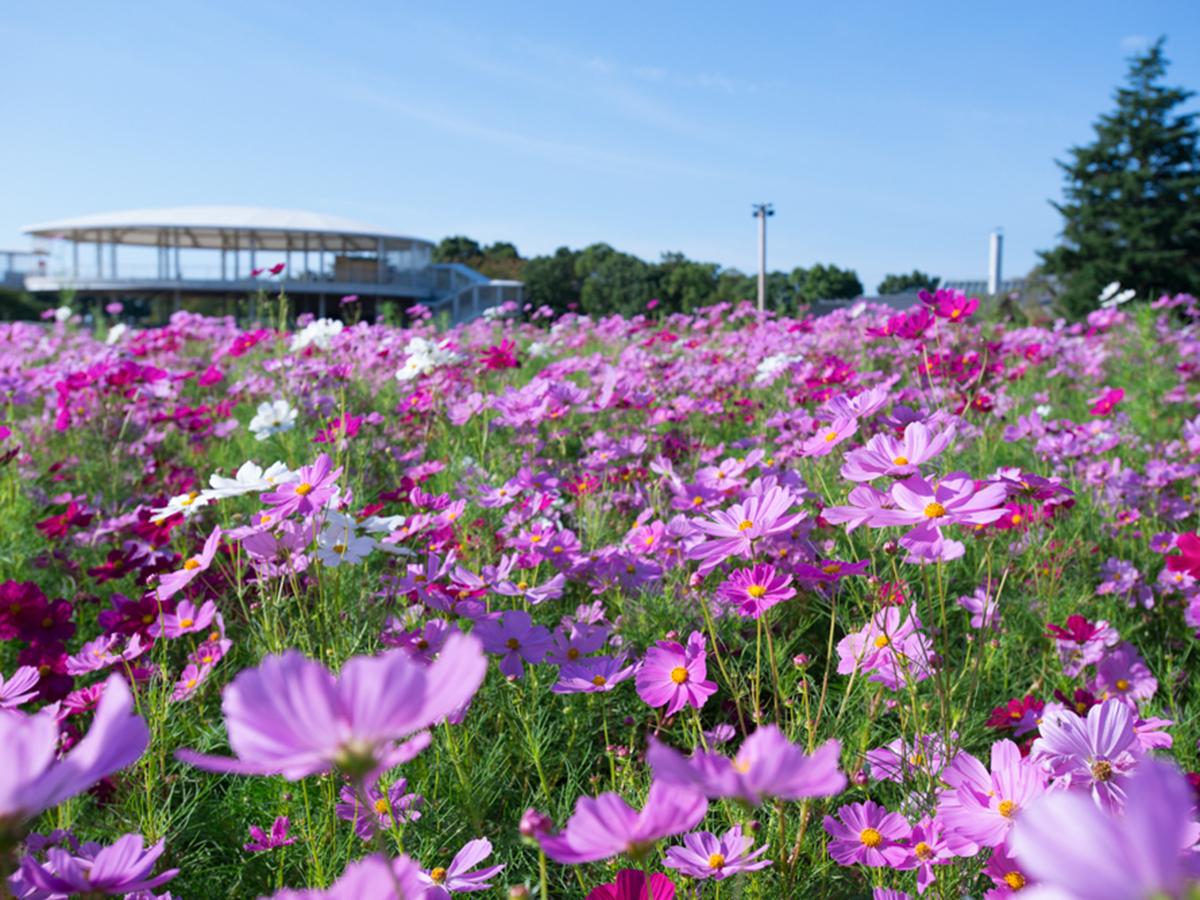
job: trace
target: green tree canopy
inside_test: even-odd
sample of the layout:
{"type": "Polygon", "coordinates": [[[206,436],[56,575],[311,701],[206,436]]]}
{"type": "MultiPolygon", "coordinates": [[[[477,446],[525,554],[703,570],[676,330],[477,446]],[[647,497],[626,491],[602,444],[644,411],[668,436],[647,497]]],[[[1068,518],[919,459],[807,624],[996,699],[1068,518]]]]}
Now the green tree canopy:
{"type": "Polygon", "coordinates": [[[803,282],[799,284],[799,296],[803,302],[809,303],[824,299],[849,299],[861,295],[864,290],[855,270],[849,269],[842,269],[832,264],[817,264],[805,270],[797,270],[793,274],[793,279],[799,271],[804,271],[803,282]]]}
{"type": "Polygon", "coordinates": [[[1116,109],[1098,119],[1093,143],[1070,149],[1070,161],[1058,163],[1065,177],[1064,202],[1052,204],[1064,216],[1061,245],[1042,254],[1045,269],[1064,281],[1063,303],[1071,313],[1082,314],[1096,307],[1098,293],[1113,280],[1147,298],[1163,291],[1200,291],[1200,160],[1195,115],[1179,109],[1193,94],[1189,90],[1161,85],[1168,63],[1161,38],[1151,49],[1131,59],[1126,85],[1115,92],[1116,109]]]}
{"type": "Polygon", "coordinates": [[[876,289],[880,295],[891,295],[922,290],[932,291],[936,290],[941,280],[938,276],[931,276],[915,268],[910,274],[889,274],[885,276],[876,289]]]}
{"type": "Polygon", "coordinates": [[[434,262],[439,263],[466,262],[482,256],[482,250],[478,242],[466,236],[459,235],[445,238],[436,245],[432,254],[434,262]]]}

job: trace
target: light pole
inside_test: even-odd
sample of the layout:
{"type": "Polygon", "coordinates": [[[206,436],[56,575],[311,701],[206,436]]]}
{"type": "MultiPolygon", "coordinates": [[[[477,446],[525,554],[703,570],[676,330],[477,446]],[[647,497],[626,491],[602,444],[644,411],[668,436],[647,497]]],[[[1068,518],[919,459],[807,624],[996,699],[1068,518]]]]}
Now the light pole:
{"type": "Polygon", "coordinates": [[[774,214],[772,203],[759,203],[753,205],[753,216],[759,219],[759,258],[758,295],[757,299],[759,312],[765,311],[766,290],[766,219],[774,214]]]}

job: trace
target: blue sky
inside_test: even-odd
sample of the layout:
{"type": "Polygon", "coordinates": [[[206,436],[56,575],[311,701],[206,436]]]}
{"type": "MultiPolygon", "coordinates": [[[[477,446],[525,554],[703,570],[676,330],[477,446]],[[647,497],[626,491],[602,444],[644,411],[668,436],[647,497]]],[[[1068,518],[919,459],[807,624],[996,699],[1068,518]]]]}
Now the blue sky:
{"type": "Polygon", "coordinates": [[[139,207],[211,204],[275,206],[334,213],[432,239],[461,232],[483,241],[512,240],[526,256],[602,240],[651,260],[668,250],[750,271],[757,265],[752,201],[773,201],[769,251],[772,269],[827,261],[856,268],[870,290],[884,273],[921,268],[948,278],[984,277],[988,231],[1005,227],[1007,274],[1023,274],[1055,239],[1059,219],[1047,201],[1061,193],[1055,157],[1091,137],[1090,123],[1109,106],[1129,52],[1166,33],[1172,82],[1200,89],[1200,3],[1188,2],[839,3],[548,3],[242,2],[126,3],[8,4],[0,21],[2,110],[0,246],[26,246],[19,226],[55,218],[139,207]]]}

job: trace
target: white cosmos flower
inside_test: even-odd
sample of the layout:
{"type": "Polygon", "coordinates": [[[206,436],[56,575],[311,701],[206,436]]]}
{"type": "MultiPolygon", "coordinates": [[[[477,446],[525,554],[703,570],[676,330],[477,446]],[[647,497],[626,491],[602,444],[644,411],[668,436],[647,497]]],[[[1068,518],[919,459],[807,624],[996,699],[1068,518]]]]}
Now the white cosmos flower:
{"type": "Polygon", "coordinates": [[[54,318],[56,322],[63,323],[69,320],[73,314],[73,310],[68,306],[60,306],[54,310],[54,318]]]}
{"type": "Polygon", "coordinates": [[[325,318],[321,318],[311,322],[298,333],[293,336],[289,348],[290,352],[297,352],[311,345],[323,350],[329,349],[335,336],[343,331],[345,325],[342,321],[325,318]]]}
{"type": "Polygon", "coordinates": [[[172,497],[164,507],[153,509],[150,521],[156,523],[160,522],[177,514],[182,513],[186,519],[194,515],[196,511],[209,503],[209,498],[198,492],[194,491],[172,497]]]}
{"type": "Polygon", "coordinates": [[[128,328],[127,324],[118,322],[110,328],[106,337],[106,344],[111,346],[116,344],[124,335],[128,328]]]}
{"type": "Polygon", "coordinates": [[[449,348],[449,341],[436,344],[420,336],[411,338],[404,351],[407,356],[405,364],[396,374],[397,381],[408,381],[420,376],[430,374],[439,367],[459,362],[464,357],[449,348]]]}
{"type": "Polygon", "coordinates": [[[1112,309],[1127,302],[1136,296],[1136,291],[1133,289],[1128,289],[1121,291],[1119,282],[1112,282],[1103,289],[1098,297],[1102,309],[1112,309]]]}
{"type": "Polygon", "coordinates": [[[353,519],[337,513],[331,513],[322,532],[318,536],[318,557],[326,566],[337,567],[343,564],[356,564],[362,562],[376,547],[376,543],[373,539],[356,534],[353,519]]]}
{"type": "Polygon", "coordinates": [[[253,461],[248,461],[241,466],[232,478],[214,474],[210,477],[211,488],[201,493],[210,500],[220,499],[265,491],[285,482],[294,481],[298,476],[289,470],[283,462],[276,462],[265,471],[253,461]]]}
{"type": "Polygon", "coordinates": [[[1035,412],[1043,419],[1049,416],[1052,410],[1051,406],[1047,404],[1043,404],[1035,407],[1035,412]]]}
{"type": "Polygon", "coordinates": [[[284,399],[261,403],[255,415],[249,424],[249,428],[259,441],[264,441],[273,434],[285,432],[293,429],[299,412],[284,399]]]}

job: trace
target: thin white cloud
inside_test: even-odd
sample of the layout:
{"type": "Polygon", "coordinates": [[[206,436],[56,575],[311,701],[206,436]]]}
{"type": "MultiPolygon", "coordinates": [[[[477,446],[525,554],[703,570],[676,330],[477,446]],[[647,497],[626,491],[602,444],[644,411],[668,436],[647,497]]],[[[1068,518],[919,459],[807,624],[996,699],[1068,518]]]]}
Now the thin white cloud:
{"type": "Polygon", "coordinates": [[[1121,51],[1133,54],[1145,52],[1153,43],[1149,37],[1141,34],[1130,34],[1121,38],[1120,43],[1121,51]]]}

